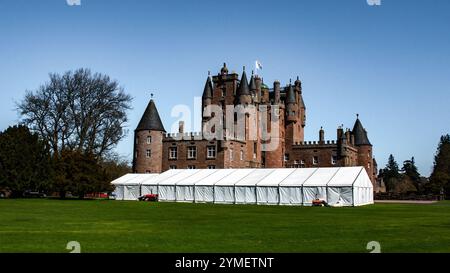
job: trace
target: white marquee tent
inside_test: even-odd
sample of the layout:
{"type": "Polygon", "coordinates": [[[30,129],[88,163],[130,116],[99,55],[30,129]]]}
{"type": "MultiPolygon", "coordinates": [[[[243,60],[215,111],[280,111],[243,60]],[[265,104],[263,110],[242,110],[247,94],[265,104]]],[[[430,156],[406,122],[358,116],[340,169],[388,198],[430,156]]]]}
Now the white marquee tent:
{"type": "Polygon", "coordinates": [[[158,174],[127,174],[111,182],[116,187],[114,192],[116,196],[116,200],[136,200],[141,194],[141,183],[147,179],[158,176],[158,174]]]}
{"type": "Polygon", "coordinates": [[[255,204],[278,205],[301,205],[310,206],[313,200],[317,198],[325,201],[331,205],[342,206],[356,206],[373,204],[373,187],[369,177],[363,167],[343,167],[339,168],[312,168],[284,169],[214,169],[170,170],[159,175],[151,174],[129,174],[112,182],[116,187],[117,200],[136,200],[140,194],[155,193],[159,194],[160,201],[183,202],[205,202],[229,204],[255,204]]]}

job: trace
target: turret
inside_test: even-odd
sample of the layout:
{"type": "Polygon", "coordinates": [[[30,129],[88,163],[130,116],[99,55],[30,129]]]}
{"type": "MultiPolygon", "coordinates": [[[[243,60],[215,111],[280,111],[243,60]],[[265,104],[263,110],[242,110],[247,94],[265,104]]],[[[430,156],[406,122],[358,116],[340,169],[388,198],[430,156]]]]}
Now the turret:
{"type": "MultiPolygon", "coordinates": [[[[209,71],[208,74],[208,76],[206,81],[202,97],[202,108],[203,110],[206,106],[211,105],[212,100],[213,96],[213,87],[209,71]]],[[[207,117],[209,116],[205,116],[203,117],[207,117]]]]}
{"type": "Polygon", "coordinates": [[[239,104],[251,104],[252,100],[248,82],[247,79],[247,77],[245,72],[245,68],[244,66],[242,77],[238,87],[236,95],[236,99],[239,104]]]}
{"type": "Polygon", "coordinates": [[[359,118],[358,114],[353,129],[351,133],[354,137],[354,144],[358,149],[358,165],[365,167],[368,174],[375,186],[375,177],[374,173],[372,144],[370,142],[367,135],[367,131],[364,128],[359,118]]]}
{"type": "Polygon", "coordinates": [[[162,123],[154,101],[155,100],[151,99],[135,131],[133,167],[133,172],[138,173],[158,173],[162,172],[162,141],[164,133],[166,132],[162,123]]]}

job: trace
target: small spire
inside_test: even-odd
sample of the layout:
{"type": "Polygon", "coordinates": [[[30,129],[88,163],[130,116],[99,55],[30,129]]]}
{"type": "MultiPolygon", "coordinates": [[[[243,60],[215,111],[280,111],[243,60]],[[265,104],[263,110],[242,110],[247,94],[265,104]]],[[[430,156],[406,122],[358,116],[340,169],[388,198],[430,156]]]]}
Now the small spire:
{"type": "Polygon", "coordinates": [[[211,73],[208,69],[208,76],[211,76],[211,73]]]}
{"type": "Polygon", "coordinates": [[[252,75],[254,75],[254,70],[252,70],[252,75]]]}
{"type": "Polygon", "coordinates": [[[292,79],[289,80],[290,86],[292,83],[292,79]]]}
{"type": "Polygon", "coordinates": [[[245,73],[245,66],[243,66],[243,70],[245,73]]]}

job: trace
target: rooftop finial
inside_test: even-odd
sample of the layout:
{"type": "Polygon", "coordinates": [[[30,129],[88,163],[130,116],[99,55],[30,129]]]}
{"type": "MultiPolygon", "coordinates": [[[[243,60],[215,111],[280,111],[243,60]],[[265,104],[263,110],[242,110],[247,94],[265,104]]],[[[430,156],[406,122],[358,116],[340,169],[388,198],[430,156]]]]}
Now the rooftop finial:
{"type": "Polygon", "coordinates": [[[243,70],[245,73],[245,66],[243,66],[243,70]]]}
{"type": "Polygon", "coordinates": [[[210,70],[209,72],[208,70],[208,76],[212,75],[211,74],[210,70]]]}
{"type": "Polygon", "coordinates": [[[289,81],[290,85],[292,84],[292,80],[291,77],[289,81]]]}
{"type": "Polygon", "coordinates": [[[254,70],[252,70],[252,75],[254,75],[254,70]]]}
{"type": "Polygon", "coordinates": [[[297,81],[299,81],[299,76],[297,76],[297,81]]]}
{"type": "Polygon", "coordinates": [[[154,95],[153,93],[149,94],[151,95],[151,99],[153,99],[154,95]]]}
{"type": "Polygon", "coordinates": [[[356,117],[357,115],[357,119],[359,119],[359,114],[357,112],[356,117]]]}

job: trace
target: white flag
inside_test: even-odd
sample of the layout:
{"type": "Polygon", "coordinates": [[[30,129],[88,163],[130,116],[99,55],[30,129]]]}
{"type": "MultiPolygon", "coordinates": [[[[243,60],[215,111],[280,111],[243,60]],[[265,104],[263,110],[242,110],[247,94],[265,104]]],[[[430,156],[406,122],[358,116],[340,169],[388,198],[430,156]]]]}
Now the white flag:
{"type": "Polygon", "coordinates": [[[262,68],[263,68],[261,63],[257,60],[256,59],[255,66],[256,70],[262,70],[262,68]]]}

